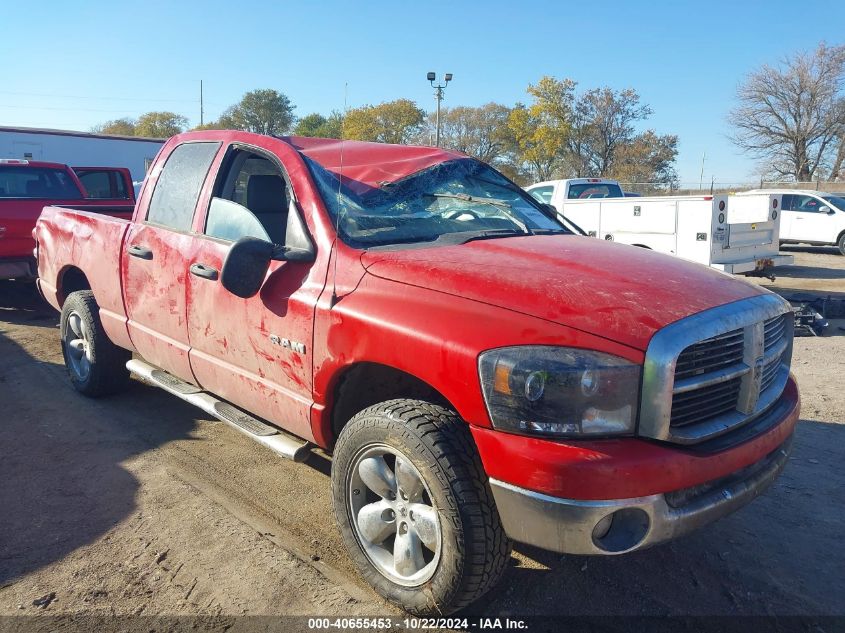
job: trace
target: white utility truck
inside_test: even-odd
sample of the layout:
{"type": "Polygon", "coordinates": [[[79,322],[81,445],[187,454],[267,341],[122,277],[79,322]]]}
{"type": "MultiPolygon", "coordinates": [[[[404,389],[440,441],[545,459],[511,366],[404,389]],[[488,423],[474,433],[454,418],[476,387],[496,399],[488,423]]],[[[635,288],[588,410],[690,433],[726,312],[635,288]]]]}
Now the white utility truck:
{"type": "Polygon", "coordinates": [[[536,199],[554,207],[557,213],[577,225],[591,236],[641,247],[676,256],[734,274],[762,274],[771,267],[792,264],[794,257],[779,254],[780,196],[775,194],[662,196],[648,197],[625,197],[617,181],[599,178],[583,178],[541,182],[526,188],[536,199]]]}

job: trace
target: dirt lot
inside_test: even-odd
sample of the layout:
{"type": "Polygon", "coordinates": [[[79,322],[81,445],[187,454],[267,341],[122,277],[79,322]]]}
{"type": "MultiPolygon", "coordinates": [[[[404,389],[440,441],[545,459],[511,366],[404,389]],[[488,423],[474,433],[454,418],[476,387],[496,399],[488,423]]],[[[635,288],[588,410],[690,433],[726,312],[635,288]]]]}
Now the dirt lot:
{"type": "MultiPolygon", "coordinates": [[[[57,315],[27,287],[7,282],[0,284],[0,401],[0,615],[63,614],[207,615],[227,629],[230,616],[245,614],[398,615],[358,580],[343,550],[330,510],[328,457],[315,454],[305,466],[286,462],[171,396],[135,381],[127,394],[93,402],[77,395],[66,380],[58,343],[57,315]]],[[[845,504],[845,333],[835,321],[824,338],[796,338],[794,362],[804,401],[794,454],[785,474],[761,499],[711,527],[665,546],[619,558],[560,556],[518,545],[505,579],[494,592],[468,613],[488,616],[565,615],[845,615],[845,555],[841,539],[845,504]]],[[[778,271],[777,282],[759,282],[787,293],[845,291],[845,259],[828,251],[793,249],[798,266],[778,271]]]]}

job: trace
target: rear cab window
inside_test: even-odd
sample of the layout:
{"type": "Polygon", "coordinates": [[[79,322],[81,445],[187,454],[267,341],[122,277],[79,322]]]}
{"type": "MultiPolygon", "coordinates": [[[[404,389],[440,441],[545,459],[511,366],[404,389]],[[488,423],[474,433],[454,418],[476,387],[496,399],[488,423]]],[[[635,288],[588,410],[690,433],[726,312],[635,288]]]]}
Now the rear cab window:
{"type": "Polygon", "coordinates": [[[58,168],[0,165],[0,198],[54,199],[59,200],[75,200],[83,197],[78,187],[67,172],[58,168]]]}
{"type": "Polygon", "coordinates": [[[568,189],[567,198],[572,199],[616,198],[620,198],[624,197],[621,187],[617,184],[607,183],[584,183],[582,184],[571,184],[568,189]]]}
{"type": "Polygon", "coordinates": [[[201,189],[216,154],[221,144],[217,142],[189,142],[176,147],[168,157],[156,184],[147,213],[146,222],[182,232],[190,231],[196,206],[201,189]]]}

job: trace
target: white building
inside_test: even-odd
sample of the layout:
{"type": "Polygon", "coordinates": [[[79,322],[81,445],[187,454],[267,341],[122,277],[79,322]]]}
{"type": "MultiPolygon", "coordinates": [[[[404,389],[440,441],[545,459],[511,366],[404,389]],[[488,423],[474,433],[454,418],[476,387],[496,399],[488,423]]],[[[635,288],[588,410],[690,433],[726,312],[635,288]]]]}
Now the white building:
{"type": "Polygon", "coordinates": [[[34,128],[0,126],[0,158],[13,158],[52,162],[67,164],[73,167],[89,166],[108,167],[124,167],[129,169],[135,182],[143,180],[147,169],[166,139],[107,135],[70,131],[34,128]]]}

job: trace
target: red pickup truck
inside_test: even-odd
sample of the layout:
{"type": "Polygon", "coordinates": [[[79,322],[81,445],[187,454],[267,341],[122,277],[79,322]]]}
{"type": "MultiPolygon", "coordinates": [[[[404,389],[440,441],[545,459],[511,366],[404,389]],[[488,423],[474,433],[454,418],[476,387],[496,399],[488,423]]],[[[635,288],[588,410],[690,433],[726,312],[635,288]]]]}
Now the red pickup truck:
{"type": "Polygon", "coordinates": [[[123,389],[131,372],[214,415],[280,455],[302,461],[313,444],[332,452],[332,489],[336,518],[346,546],[361,575],[383,595],[412,613],[445,613],[468,604],[494,585],[506,566],[513,540],[564,553],[604,555],[630,552],[677,537],[739,508],[761,493],[786,465],[799,410],[799,393],[790,372],[793,326],[789,304],[758,286],[673,257],[571,234],[548,215],[548,209],[489,166],[456,152],[435,148],[205,131],[170,138],[151,168],[131,222],[64,208],[45,208],[37,226],[39,289],[61,315],[61,341],[70,379],[80,393],[95,397],[123,389]]]}
{"type": "MultiPolygon", "coordinates": [[[[37,219],[45,205],[73,205],[77,208],[87,209],[128,218],[134,207],[134,193],[129,179],[128,190],[125,185],[122,190],[129,195],[118,195],[113,200],[102,195],[92,200],[76,173],[66,165],[53,163],[11,159],[0,159],[0,279],[34,279],[36,275],[32,234],[37,219]]],[[[120,168],[84,168],[83,177],[95,179],[102,173],[119,188],[118,177],[124,184],[129,177],[128,170],[120,168]]]]}

